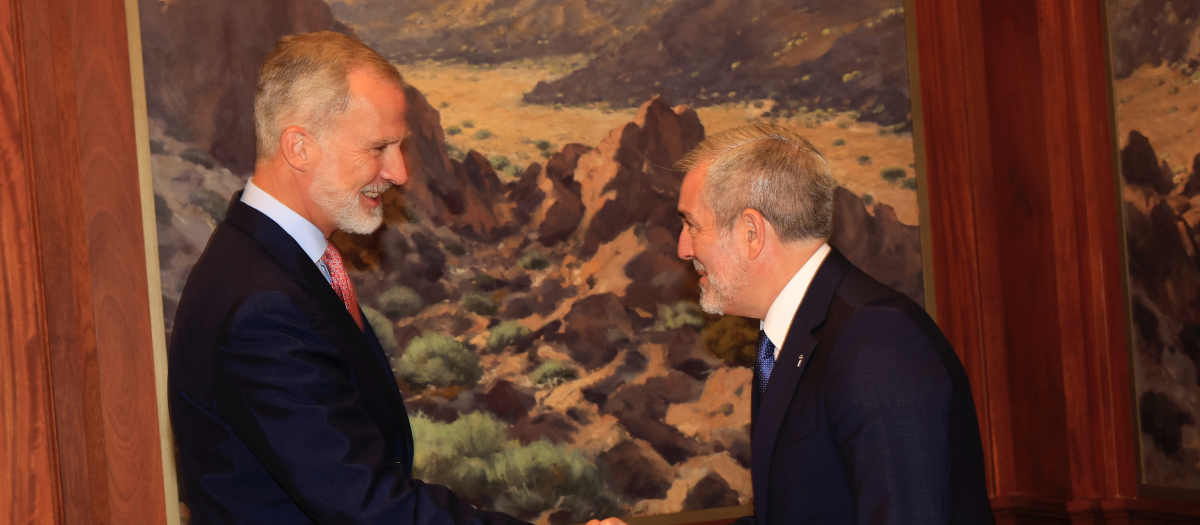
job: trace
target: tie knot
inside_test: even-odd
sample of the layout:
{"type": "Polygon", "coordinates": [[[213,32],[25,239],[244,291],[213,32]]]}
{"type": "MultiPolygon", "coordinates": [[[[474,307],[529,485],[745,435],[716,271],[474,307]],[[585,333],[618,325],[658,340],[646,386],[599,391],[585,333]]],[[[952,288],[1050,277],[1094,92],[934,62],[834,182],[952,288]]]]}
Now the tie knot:
{"type": "Polygon", "coordinates": [[[337,248],[335,244],[327,240],[327,247],[321,258],[324,262],[325,260],[327,264],[332,261],[336,261],[340,262],[341,260],[340,252],[337,248]]]}
{"type": "Polygon", "coordinates": [[[775,361],[774,351],[775,347],[764,331],[760,329],[754,374],[755,388],[755,393],[758,399],[761,400],[770,377],[775,361]]]}
{"type": "Polygon", "coordinates": [[[758,341],[758,353],[757,357],[760,359],[764,359],[769,355],[772,360],[774,357],[775,346],[767,335],[765,331],[760,330],[758,341]]]}

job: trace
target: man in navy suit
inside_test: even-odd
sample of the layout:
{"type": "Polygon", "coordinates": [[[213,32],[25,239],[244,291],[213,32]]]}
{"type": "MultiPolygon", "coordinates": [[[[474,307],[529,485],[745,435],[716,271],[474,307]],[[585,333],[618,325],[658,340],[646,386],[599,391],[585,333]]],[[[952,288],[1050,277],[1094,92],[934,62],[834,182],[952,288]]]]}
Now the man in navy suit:
{"type": "Polygon", "coordinates": [[[258,159],[253,177],[234,199],[191,273],[180,300],[169,351],[169,404],[178,451],[182,489],[194,524],[224,523],[524,524],[504,514],[477,510],[445,488],[412,479],[413,442],[406,409],[377,337],[364,319],[337,249],[327,239],[334,230],[368,234],[381,225],[381,194],[408,179],[399,145],[406,136],[404,82],[391,64],[361,43],[340,34],[323,32],[281,38],[260,71],[255,102],[258,159]]]}
{"type": "Polygon", "coordinates": [[[701,277],[701,306],[710,313],[744,316],[761,320],[752,403],[752,478],[755,512],[740,523],[867,524],[985,524],[993,522],[985,485],[981,440],[968,380],[959,359],[932,319],[913,300],[866,275],[826,243],[831,235],[834,180],[825,159],[806,139],[780,126],[760,124],[736,128],[708,138],[678,163],[685,172],[678,208],[684,223],[677,254],[694,263],[701,277]]]}

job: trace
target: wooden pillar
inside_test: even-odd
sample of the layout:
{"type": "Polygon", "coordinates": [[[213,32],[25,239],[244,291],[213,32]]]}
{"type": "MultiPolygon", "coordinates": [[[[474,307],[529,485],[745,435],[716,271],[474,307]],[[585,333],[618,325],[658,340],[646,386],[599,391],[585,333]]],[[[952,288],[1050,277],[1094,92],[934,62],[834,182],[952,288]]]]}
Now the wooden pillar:
{"type": "Polygon", "coordinates": [[[1182,523],[1200,520],[1200,503],[1142,497],[1137,492],[1136,445],[1127,350],[1117,200],[1101,2],[1092,0],[917,0],[915,9],[935,277],[939,322],[958,350],[971,377],[986,449],[990,493],[998,523],[1182,523]]]}
{"type": "Polygon", "coordinates": [[[3,464],[7,474],[0,479],[0,520],[9,523],[162,523],[166,519],[146,265],[124,0],[4,0],[0,10],[0,190],[0,338],[0,391],[0,413],[5,425],[3,464]]]}

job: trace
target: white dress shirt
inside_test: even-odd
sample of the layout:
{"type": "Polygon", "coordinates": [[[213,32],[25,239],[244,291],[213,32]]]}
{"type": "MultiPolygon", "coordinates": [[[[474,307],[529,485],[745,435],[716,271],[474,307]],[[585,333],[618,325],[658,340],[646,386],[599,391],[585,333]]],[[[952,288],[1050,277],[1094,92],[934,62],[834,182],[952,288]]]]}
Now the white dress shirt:
{"type": "Polygon", "coordinates": [[[760,327],[775,346],[775,358],[777,359],[782,348],[794,317],[817,271],[831,249],[826,242],[819,248],[792,278],[775,299],[770,307],[764,320],[760,321],[760,327]]]}
{"type": "Polygon", "coordinates": [[[277,224],[297,242],[305,253],[311,258],[327,281],[331,282],[330,272],[321,259],[327,248],[327,240],[321,231],[313,224],[261,189],[254,185],[251,178],[247,183],[241,198],[242,202],[264,214],[277,224]]]}

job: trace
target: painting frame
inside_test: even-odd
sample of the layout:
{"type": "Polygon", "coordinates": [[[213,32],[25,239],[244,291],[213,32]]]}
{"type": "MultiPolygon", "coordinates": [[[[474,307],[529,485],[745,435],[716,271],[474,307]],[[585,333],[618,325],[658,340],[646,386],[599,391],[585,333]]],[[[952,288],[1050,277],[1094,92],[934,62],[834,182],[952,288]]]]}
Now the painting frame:
{"type": "Polygon", "coordinates": [[[165,505],[165,525],[182,525],[181,506],[182,500],[179,488],[174,439],[169,410],[168,393],[167,345],[162,297],[162,285],[159,265],[158,238],[155,223],[155,209],[148,124],[148,115],[139,8],[137,0],[124,0],[133,105],[133,115],[141,209],[143,220],[143,234],[149,295],[149,304],[156,399],[165,505]]]}
{"type": "MultiPolygon", "coordinates": [[[[124,0],[126,13],[137,141],[138,177],[142,193],[141,207],[146,226],[145,239],[152,321],[155,364],[155,381],[159,411],[159,431],[161,442],[168,525],[181,524],[179,488],[176,479],[174,444],[167,404],[167,372],[165,318],[162,303],[153,299],[162,296],[162,284],[159,266],[158,237],[154,227],[155,207],[150,157],[147,102],[140,30],[138,0],[124,0]]],[[[912,138],[919,221],[925,309],[936,321],[937,317],[933,254],[933,237],[929,216],[924,121],[921,99],[921,87],[915,16],[916,0],[902,0],[904,12],[905,41],[912,125],[912,138]]],[[[681,525],[695,523],[724,522],[752,514],[753,505],[742,505],[637,517],[625,519],[632,525],[681,525]]]]}
{"type": "Polygon", "coordinates": [[[1122,134],[1120,126],[1119,106],[1124,101],[1118,100],[1113,27],[1114,17],[1112,0],[1106,0],[1099,3],[1102,30],[1107,99],[1111,147],[1110,158],[1113,168],[1113,197],[1117,203],[1115,215],[1119,261],[1118,273],[1121,277],[1121,301],[1124,323],[1126,370],[1128,380],[1129,420],[1132,448],[1126,452],[1134,457],[1136,489],[1137,496],[1200,502],[1200,487],[1192,488],[1167,486],[1148,481],[1148,469],[1146,457],[1147,447],[1154,448],[1151,438],[1143,429],[1143,409],[1139,402],[1138,359],[1139,328],[1134,307],[1135,297],[1134,280],[1131,270],[1131,249],[1128,231],[1130,215],[1124,196],[1130,185],[1126,179],[1122,158],[1122,134]]]}

